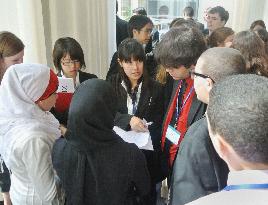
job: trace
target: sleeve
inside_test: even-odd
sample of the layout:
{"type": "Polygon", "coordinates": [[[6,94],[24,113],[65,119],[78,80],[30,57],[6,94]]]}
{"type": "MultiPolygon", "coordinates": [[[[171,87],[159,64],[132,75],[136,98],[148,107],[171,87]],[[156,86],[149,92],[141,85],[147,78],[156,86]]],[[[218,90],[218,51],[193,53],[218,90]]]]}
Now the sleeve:
{"type": "Polygon", "coordinates": [[[54,173],[52,166],[51,151],[49,144],[39,137],[30,139],[25,145],[22,156],[22,160],[25,165],[28,176],[34,186],[37,193],[42,200],[47,201],[52,201],[56,196],[56,185],[54,173]]]}
{"type": "Polygon", "coordinates": [[[10,179],[10,175],[9,171],[6,166],[4,162],[5,161],[1,161],[2,164],[0,166],[2,166],[3,170],[0,170],[0,183],[1,191],[2,193],[9,192],[11,183],[10,179]],[[4,172],[1,172],[2,171],[4,172]]]}
{"type": "Polygon", "coordinates": [[[150,191],[150,187],[151,185],[149,173],[147,167],[146,161],[144,156],[143,153],[138,150],[138,151],[134,157],[134,162],[133,177],[133,181],[135,185],[137,192],[141,197],[144,196],[148,195],[150,191]]]}
{"type": "MultiPolygon", "coordinates": [[[[170,198],[171,204],[182,205],[189,202],[216,191],[215,186],[217,187],[217,183],[213,165],[211,161],[211,157],[207,147],[206,140],[199,140],[200,136],[206,133],[198,133],[199,136],[193,137],[191,136],[188,140],[186,135],[184,140],[181,145],[176,158],[173,169],[173,172],[171,180],[171,194],[170,198]]],[[[208,134],[204,137],[209,138],[208,134]]]]}
{"type": "Polygon", "coordinates": [[[124,114],[119,112],[117,112],[115,118],[115,126],[117,126],[124,130],[128,131],[129,129],[130,131],[130,124],[129,124],[131,119],[133,116],[128,114],[124,114]]]}
{"type": "Polygon", "coordinates": [[[106,80],[107,80],[113,75],[118,73],[118,67],[119,65],[117,59],[118,58],[117,55],[118,55],[117,52],[115,52],[112,58],[110,65],[110,67],[106,76],[106,80]]]}

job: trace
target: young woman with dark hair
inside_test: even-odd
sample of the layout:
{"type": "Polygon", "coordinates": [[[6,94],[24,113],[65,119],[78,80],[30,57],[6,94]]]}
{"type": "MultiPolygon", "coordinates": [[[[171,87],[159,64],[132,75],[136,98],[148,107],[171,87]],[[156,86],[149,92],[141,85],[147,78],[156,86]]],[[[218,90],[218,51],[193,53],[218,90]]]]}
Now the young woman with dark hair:
{"type": "Polygon", "coordinates": [[[163,88],[160,83],[157,82],[150,78],[147,74],[145,66],[145,54],[142,45],[134,39],[126,39],[119,45],[118,52],[118,61],[120,66],[119,73],[110,77],[108,81],[112,84],[119,102],[117,113],[115,119],[115,125],[125,130],[133,130],[139,132],[145,132],[149,131],[153,142],[154,151],[143,150],[147,160],[148,167],[152,182],[151,196],[149,200],[148,204],[155,204],[155,184],[163,179],[164,174],[159,164],[159,157],[161,157],[160,146],[161,127],[164,111],[163,92],[163,88]],[[147,126],[144,121],[152,122],[152,125],[147,126]]]}

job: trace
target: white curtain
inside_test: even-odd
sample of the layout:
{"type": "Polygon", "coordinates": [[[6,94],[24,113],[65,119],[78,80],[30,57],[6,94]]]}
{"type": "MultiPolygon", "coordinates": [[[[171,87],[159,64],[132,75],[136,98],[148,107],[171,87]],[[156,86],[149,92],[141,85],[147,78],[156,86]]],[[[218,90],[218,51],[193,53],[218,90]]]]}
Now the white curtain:
{"type": "Polygon", "coordinates": [[[100,78],[104,78],[108,69],[111,57],[116,48],[115,37],[115,0],[0,0],[0,20],[1,18],[0,30],[7,30],[12,32],[22,39],[26,46],[24,62],[35,62],[47,64],[53,68],[52,57],[52,51],[54,43],[58,38],[67,36],[75,38],[81,45],[84,51],[87,68],[86,71],[95,74],[100,78]]]}

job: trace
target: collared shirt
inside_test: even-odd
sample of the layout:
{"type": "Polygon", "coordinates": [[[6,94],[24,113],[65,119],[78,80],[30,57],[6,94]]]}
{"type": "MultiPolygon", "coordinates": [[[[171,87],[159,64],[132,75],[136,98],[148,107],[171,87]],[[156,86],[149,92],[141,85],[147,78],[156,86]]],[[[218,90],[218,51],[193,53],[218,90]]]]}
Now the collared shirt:
{"type": "MultiPolygon", "coordinates": [[[[220,205],[268,205],[268,189],[237,189],[239,190],[222,191],[209,195],[187,204],[188,205],[215,205],[215,204],[220,205]]],[[[252,184],[259,184],[268,183],[268,170],[243,170],[241,171],[231,171],[228,176],[227,185],[231,185],[252,184]]]]}
{"type": "MultiPolygon", "coordinates": [[[[133,102],[129,94],[127,94],[127,102],[128,114],[133,115],[135,114],[135,110],[134,112],[133,107],[133,102]]],[[[138,90],[136,96],[137,94],[136,98],[136,102],[134,102],[135,105],[134,106],[136,106],[136,108],[137,108],[139,101],[141,93],[142,83],[143,82],[141,82],[138,87],[138,90]]],[[[123,80],[121,83],[122,87],[126,90],[127,93],[127,88],[125,83],[124,82],[123,80]]]]}

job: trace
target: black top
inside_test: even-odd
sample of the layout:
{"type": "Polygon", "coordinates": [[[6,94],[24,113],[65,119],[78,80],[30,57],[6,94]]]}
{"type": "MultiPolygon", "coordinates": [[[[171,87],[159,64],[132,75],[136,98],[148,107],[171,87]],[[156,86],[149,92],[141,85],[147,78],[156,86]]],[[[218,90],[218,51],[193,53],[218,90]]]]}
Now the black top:
{"type": "Polygon", "coordinates": [[[173,167],[173,173],[171,178],[170,197],[170,205],[182,205],[190,202],[208,194],[222,190],[226,186],[227,180],[227,176],[229,171],[227,166],[225,162],[220,158],[214,148],[209,136],[206,117],[204,117],[197,121],[189,127],[181,144],[173,167]]]}
{"type": "Polygon", "coordinates": [[[139,195],[144,196],[149,192],[150,184],[148,172],[146,166],[145,158],[136,145],[124,142],[113,130],[115,113],[116,115],[117,102],[114,98],[114,93],[110,85],[106,81],[95,79],[85,81],[79,86],[74,95],[69,110],[69,119],[67,127],[66,139],[61,139],[56,142],[53,149],[53,165],[62,182],[63,187],[66,191],[67,205],[117,205],[132,204],[134,188],[139,195]]]}
{"type": "Polygon", "coordinates": [[[117,48],[121,42],[126,38],[128,37],[128,22],[124,20],[123,20],[117,16],[116,17],[116,38],[117,48]]]}
{"type": "MultiPolygon", "coordinates": [[[[147,160],[148,167],[152,182],[156,183],[162,180],[166,175],[165,168],[162,168],[162,154],[160,146],[162,124],[164,109],[163,86],[159,83],[150,78],[146,81],[143,81],[139,102],[137,108],[135,115],[141,119],[145,118],[144,119],[148,122],[154,122],[149,128],[150,134],[154,148],[154,152],[146,150],[143,150],[147,160]]],[[[111,84],[115,91],[117,100],[119,101],[117,112],[115,119],[115,125],[125,130],[130,130],[130,121],[133,115],[128,114],[127,101],[127,93],[125,89],[121,84],[122,80],[119,74],[113,76],[108,80],[111,84]]]]}

